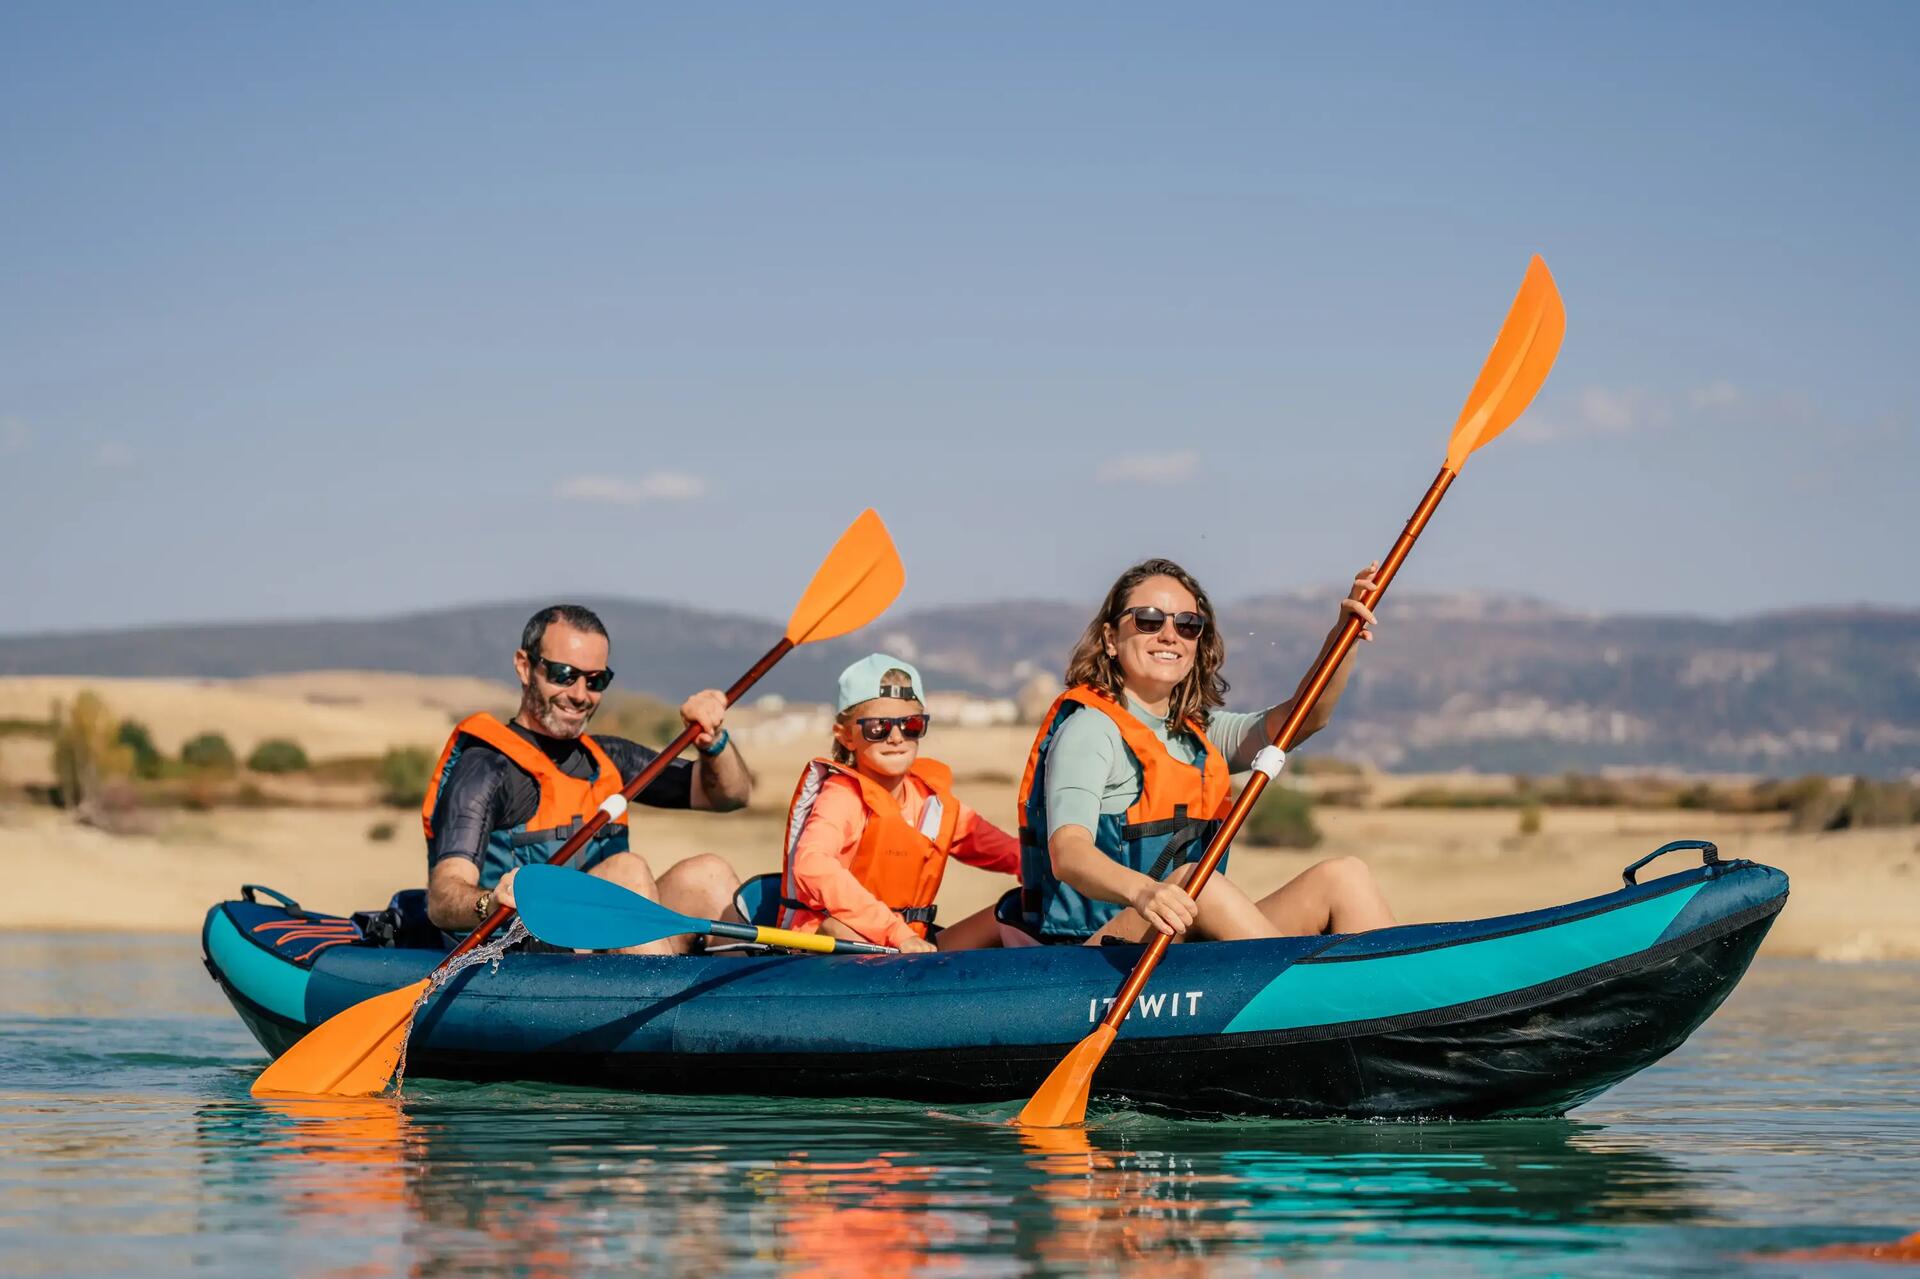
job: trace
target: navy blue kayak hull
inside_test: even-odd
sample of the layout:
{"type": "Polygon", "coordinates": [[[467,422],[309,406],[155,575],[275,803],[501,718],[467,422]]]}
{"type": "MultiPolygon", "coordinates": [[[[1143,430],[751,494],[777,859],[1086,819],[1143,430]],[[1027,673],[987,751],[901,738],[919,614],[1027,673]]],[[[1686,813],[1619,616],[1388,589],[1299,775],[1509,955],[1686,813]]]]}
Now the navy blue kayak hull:
{"type": "MultiPolygon", "coordinates": [[[[1787,896],[1786,876],[1768,867],[1733,861],[1700,867],[1579,903],[1497,919],[1393,928],[1364,935],[1174,946],[1099,1071],[1095,1096],[1130,1105],[1189,1114],[1459,1118],[1563,1114],[1673,1050],[1732,992],[1787,896]]],[[[649,1092],[898,1098],[937,1103],[1023,1099],[1094,1022],[1140,952],[1135,947],[1060,947],[901,957],[727,956],[692,958],[517,953],[458,975],[421,1014],[409,1053],[409,1073],[421,1077],[578,1083],[649,1092]]],[[[262,1045],[275,1055],[337,1010],[425,975],[441,954],[338,943],[301,958],[267,940],[299,917],[255,902],[226,902],[210,911],[204,935],[208,965],[262,1045]]]]}

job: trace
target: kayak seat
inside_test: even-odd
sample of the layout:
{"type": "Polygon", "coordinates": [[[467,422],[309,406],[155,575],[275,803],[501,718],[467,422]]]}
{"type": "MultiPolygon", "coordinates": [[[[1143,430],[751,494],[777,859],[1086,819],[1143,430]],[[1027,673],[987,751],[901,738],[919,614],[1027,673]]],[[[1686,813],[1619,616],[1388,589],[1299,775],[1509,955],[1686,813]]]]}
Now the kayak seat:
{"type": "Polygon", "coordinates": [[[396,892],[384,910],[357,912],[351,917],[365,939],[363,944],[388,948],[446,950],[457,942],[432,923],[428,917],[426,889],[412,888],[396,892]]]}
{"type": "Polygon", "coordinates": [[[763,874],[746,879],[736,891],[734,905],[743,920],[757,926],[777,928],[781,909],[781,874],[776,872],[763,874]]]}

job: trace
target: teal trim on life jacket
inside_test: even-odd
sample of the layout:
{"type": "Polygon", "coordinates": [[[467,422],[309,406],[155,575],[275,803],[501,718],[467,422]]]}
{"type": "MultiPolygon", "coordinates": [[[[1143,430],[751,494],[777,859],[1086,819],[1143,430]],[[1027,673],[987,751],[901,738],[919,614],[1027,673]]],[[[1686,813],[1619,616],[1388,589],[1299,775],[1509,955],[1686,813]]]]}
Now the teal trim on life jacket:
{"type": "MultiPolygon", "coordinates": [[[[1072,714],[1084,708],[1081,703],[1065,699],[1044,731],[1020,825],[1022,912],[1028,929],[1047,942],[1081,942],[1092,936],[1124,910],[1125,906],[1090,898],[1058,879],[1053,869],[1048,840],[1049,825],[1045,805],[1047,756],[1062,724],[1072,714]]],[[[1219,821],[1190,817],[1182,804],[1165,820],[1128,825],[1125,814],[1100,814],[1093,834],[1096,847],[1105,855],[1130,868],[1161,879],[1180,865],[1199,859],[1219,821]]],[[[1122,735],[1121,746],[1144,780],[1141,763],[1122,735]]],[[[1224,871],[1227,860],[1223,857],[1218,869],[1224,871]]]]}
{"type": "MultiPolygon", "coordinates": [[[[567,826],[541,831],[529,831],[528,822],[490,832],[479,866],[479,887],[490,890],[509,870],[525,865],[548,862],[587,818],[583,814],[567,826]]],[[[629,828],[625,822],[609,822],[597,832],[590,847],[569,861],[568,865],[585,870],[629,848],[629,828]]],[[[469,734],[459,734],[435,783],[436,793],[444,794],[445,784],[469,740],[469,734]]],[[[537,792],[535,814],[539,812],[545,800],[538,776],[532,776],[537,792]]],[[[506,757],[510,767],[520,768],[510,757],[506,757]]],[[[597,768],[593,778],[587,780],[599,780],[597,768]]]]}

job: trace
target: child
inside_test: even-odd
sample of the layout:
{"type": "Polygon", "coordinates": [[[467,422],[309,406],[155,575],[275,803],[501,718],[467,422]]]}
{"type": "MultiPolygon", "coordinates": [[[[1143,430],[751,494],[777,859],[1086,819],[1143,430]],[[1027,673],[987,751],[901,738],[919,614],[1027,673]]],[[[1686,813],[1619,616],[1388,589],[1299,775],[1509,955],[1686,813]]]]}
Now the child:
{"type": "Polygon", "coordinates": [[[809,762],[790,805],[781,888],[781,927],[885,944],[910,953],[998,946],[999,929],[989,908],[940,931],[932,928],[934,903],[949,855],[983,869],[1017,876],[1020,852],[1016,838],[992,825],[951,794],[951,769],[919,754],[919,741],[930,725],[918,672],[906,661],[875,653],[853,664],[840,675],[832,757],[809,762]]]}

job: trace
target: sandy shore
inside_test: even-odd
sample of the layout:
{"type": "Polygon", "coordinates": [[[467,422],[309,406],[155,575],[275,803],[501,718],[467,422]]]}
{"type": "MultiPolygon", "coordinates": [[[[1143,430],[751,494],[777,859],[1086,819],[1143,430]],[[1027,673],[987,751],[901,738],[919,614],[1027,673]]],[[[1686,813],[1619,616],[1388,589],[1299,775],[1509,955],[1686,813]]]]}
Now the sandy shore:
{"type": "MultiPolygon", "coordinates": [[[[1813,837],[1786,834],[1775,820],[1683,813],[1551,810],[1539,836],[1518,838],[1513,813],[1322,809],[1317,816],[1326,838],[1311,854],[1236,850],[1233,877],[1256,894],[1278,885],[1321,856],[1359,855],[1373,864],[1403,921],[1468,918],[1533,908],[1603,893],[1619,885],[1619,868],[1670,837],[1713,838],[1727,854],[1778,865],[1793,877],[1793,900],[1767,941],[1767,953],[1843,960],[1920,957],[1920,833],[1909,830],[1853,832],[1813,837]]],[[[396,888],[423,882],[424,852],[416,817],[387,808],[286,809],[166,815],[145,835],[107,835],[46,808],[0,807],[0,859],[11,889],[0,901],[0,929],[194,930],[210,903],[235,895],[244,882],[267,883],[316,909],[342,913],[381,905],[396,888]],[[379,822],[395,826],[394,838],[376,842],[368,833],[379,822]]],[[[719,852],[744,874],[777,869],[785,775],[751,809],[735,815],[643,812],[640,844],[659,868],[693,852],[719,852]]],[[[1010,882],[956,864],[949,872],[940,904],[951,919],[988,903],[1010,882]]],[[[1010,784],[962,786],[989,812],[1011,810],[1010,784]]]]}

